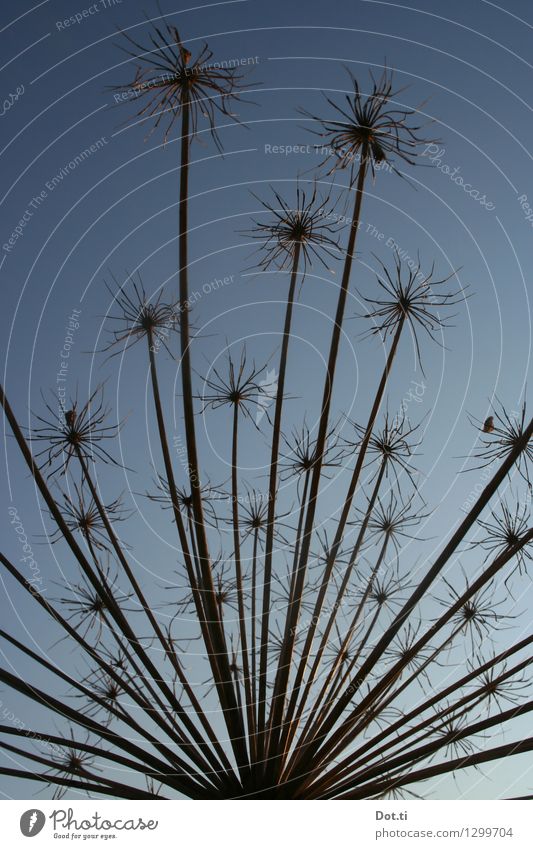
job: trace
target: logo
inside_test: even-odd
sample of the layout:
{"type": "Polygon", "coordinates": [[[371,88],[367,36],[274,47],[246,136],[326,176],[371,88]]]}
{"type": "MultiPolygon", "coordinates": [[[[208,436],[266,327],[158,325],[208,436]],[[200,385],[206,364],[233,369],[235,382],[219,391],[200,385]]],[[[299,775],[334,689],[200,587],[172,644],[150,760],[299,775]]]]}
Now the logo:
{"type": "Polygon", "coordinates": [[[23,813],[20,819],[20,829],[23,835],[27,837],[33,837],[40,833],[44,826],[46,821],[45,815],[41,810],[35,809],[30,809],[23,813]]]}
{"type": "Polygon", "coordinates": [[[255,421],[256,425],[259,425],[268,408],[272,403],[276,397],[278,385],[278,378],[275,369],[267,371],[266,377],[259,383],[259,390],[257,398],[257,407],[255,421]]]}

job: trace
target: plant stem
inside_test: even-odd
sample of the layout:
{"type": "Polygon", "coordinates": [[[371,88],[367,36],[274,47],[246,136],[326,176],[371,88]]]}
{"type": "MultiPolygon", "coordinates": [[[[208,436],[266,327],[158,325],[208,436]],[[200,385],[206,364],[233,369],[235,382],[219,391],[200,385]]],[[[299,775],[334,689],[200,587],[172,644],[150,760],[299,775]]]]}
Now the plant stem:
{"type": "MultiPolygon", "coordinates": [[[[317,598],[313,615],[303,651],[303,657],[308,657],[311,651],[317,624],[320,620],[321,612],[343,537],[346,525],[361,473],[376,419],[381,405],[397,351],[405,321],[403,316],[397,327],[371,410],[363,438],[358,453],[356,464],[354,468],[332,546],[327,561],[321,586],[317,598]]],[[[337,614],[337,607],[331,614],[327,625],[301,700],[299,711],[300,716],[307,699],[327,641],[337,614]]],[[[371,512],[367,511],[365,519],[339,592],[338,602],[341,601],[348,584],[352,569],[362,543],[371,512]]],[[[305,669],[302,663],[297,670],[292,690],[287,716],[291,716],[295,709],[305,669]]],[[[379,490],[379,485],[374,488],[371,502],[372,508],[379,490]]],[[[380,485],[382,475],[385,470],[383,465],[379,480],[380,485]]]]}
{"type": "MultiPolygon", "coordinates": [[[[200,720],[204,719],[204,728],[212,739],[215,748],[220,749],[219,743],[201,709],[178,660],[170,645],[164,636],[146,599],[124,555],[107,515],[91,476],[83,455],[78,447],[77,451],[78,459],[83,475],[117,557],[127,576],[157,636],[181,683],[187,691],[189,696],[198,707],[200,720]]],[[[185,726],[201,750],[214,768],[219,770],[221,765],[203,739],[195,726],[184,709],[179,707],[178,701],[179,714],[185,726]]],[[[161,684],[161,677],[155,667],[143,651],[145,666],[147,663],[154,680],[161,684]]],[[[123,615],[120,622],[123,632],[127,635],[130,629],[126,619],[123,615]]],[[[170,689],[165,683],[164,688],[172,703],[178,702],[170,689]]],[[[133,647],[140,648],[140,644],[137,640],[133,647]]],[[[221,749],[223,760],[227,762],[227,758],[221,749]]],[[[189,744],[193,753],[194,748],[189,744]]]]}
{"type": "MultiPolygon", "coordinates": [[[[379,605],[354,655],[347,667],[343,672],[339,680],[334,681],[330,691],[326,696],[327,688],[339,669],[338,665],[329,672],[322,690],[312,710],[313,715],[323,698],[325,698],[325,712],[328,706],[333,703],[339,689],[357,663],[366,644],[377,622],[380,611],[379,605]]],[[[348,649],[373,586],[376,577],[383,562],[388,546],[389,538],[386,534],[380,551],[364,592],[355,612],[347,632],[338,653],[342,656],[348,649]]],[[[323,718],[324,711],[319,715],[323,718]]]]}
{"type": "Polygon", "coordinates": [[[264,734],[266,713],[266,696],[271,599],[272,565],[278,480],[278,466],[285,384],[292,318],[301,249],[299,241],[295,246],[286,306],[282,345],[280,355],[278,381],[273,422],[268,493],[268,507],[266,531],[262,606],[259,688],[258,723],[259,737],[259,757],[264,756],[265,740],[264,734]]]}
{"type": "MultiPolygon", "coordinates": [[[[336,366],[353,259],[360,216],[367,164],[365,160],[361,160],[356,187],[354,208],[333,330],[331,340],[316,445],[316,453],[311,480],[306,518],[300,554],[299,569],[301,577],[299,583],[303,584],[309,554],[316,510],[323,458],[325,448],[336,366]]],[[[279,738],[294,645],[295,634],[289,634],[280,655],[270,714],[269,725],[270,730],[269,747],[275,748],[279,738]]],[[[296,608],[292,612],[297,617],[301,599],[296,598],[296,608]]]]}
{"type": "MultiPolygon", "coordinates": [[[[185,528],[178,504],[178,498],[162,407],[152,333],[150,331],[147,336],[151,382],[161,447],[174,517],[178,531],[200,627],[202,632],[218,693],[222,705],[228,709],[223,713],[228,723],[231,717],[231,699],[227,701],[227,693],[231,686],[231,679],[224,678],[220,670],[220,654],[216,653],[213,648],[217,635],[213,633],[213,625],[211,608],[214,604],[216,611],[214,585],[212,591],[206,594],[203,585],[199,594],[196,590],[197,584],[190,556],[185,528]],[[229,683],[224,687],[224,681],[229,683]]],[[[219,755],[224,753],[218,742],[215,734],[208,722],[194,693],[182,673],[181,675],[182,683],[186,682],[187,692],[200,716],[219,755]]],[[[230,766],[224,754],[225,769],[230,766]]],[[[230,724],[228,732],[234,728],[230,724]]]]}
{"type": "Polygon", "coordinates": [[[252,566],[251,587],[251,679],[252,699],[255,721],[255,726],[257,729],[257,662],[256,639],[256,608],[258,547],[259,535],[259,528],[255,528],[253,534],[252,566]]]}
{"type": "Polygon", "coordinates": [[[182,380],[183,406],[189,476],[199,560],[206,606],[212,625],[212,640],[220,672],[215,678],[219,695],[224,691],[222,699],[223,711],[241,773],[248,775],[248,758],[246,750],[244,729],[235,696],[224,634],[217,609],[203,507],[195,425],[190,346],[188,267],[188,205],[191,131],[190,126],[190,102],[184,97],[182,104],[182,116],[180,156],[179,215],[178,227],[180,328],[181,357],[180,366],[182,380]]]}
{"type": "MultiPolygon", "coordinates": [[[[250,756],[255,759],[255,721],[250,680],[250,672],[246,626],[246,614],[244,600],[240,539],[240,531],[238,501],[238,438],[239,404],[235,403],[233,407],[231,488],[232,500],[232,518],[237,598],[239,621],[239,627],[246,707],[250,745],[250,756]]],[[[242,701],[240,697],[240,684],[238,676],[234,676],[238,702],[242,715],[242,701]]]]}
{"type": "MultiPolygon", "coordinates": [[[[384,459],[381,464],[365,514],[336,598],[335,604],[322,636],[320,646],[315,656],[294,720],[292,715],[296,707],[300,683],[303,678],[303,671],[298,670],[285,719],[284,740],[284,750],[289,745],[296,731],[321,661],[332,628],[336,620],[337,613],[351,578],[352,572],[365,537],[367,529],[379,492],[388,461],[384,459]]],[[[329,551],[324,576],[311,621],[304,648],[304,655],[311,653],[312,643],[310,637],[310,632],[314,637],[316,617],[321,615],[324,599],[338,552],[338,545],[334,559],[329,551]]],[[[349,640],[345,640],[342,650],[346,649],[349,640]]],[[[305,735],[309,720],[301,735],[305,735]]],[[[353,474],[352,481],[356,478],[353,474]]]]}

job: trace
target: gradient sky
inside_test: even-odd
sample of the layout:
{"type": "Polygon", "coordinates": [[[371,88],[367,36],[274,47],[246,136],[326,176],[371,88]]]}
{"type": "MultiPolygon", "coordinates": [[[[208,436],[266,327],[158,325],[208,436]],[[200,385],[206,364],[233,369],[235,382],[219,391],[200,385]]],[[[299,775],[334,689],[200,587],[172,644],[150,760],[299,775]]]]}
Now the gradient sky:
{"type": "MultiPolygon", "coordinates": [[[[366,414],[373,385],[383,364],[383,348],[377,339],[361,340],[363,306],[356,292],[374,293],[376,261],[392,262],[391,242],[442,278],[457,270],[457,284],[470,294],[445,333],[445,349],[423,339],[423,376],[408,338],[403,340],[387,405],[395,411],[416,381],[424,386],[419,404],[408,412],[416,423],[424,417],[420,490],[434,512],[427,524],[428,558],[462,517],[461,506],[480,479],[480,473],[458,474],[477,436],[467,414],[484,418],[495,395],[511,410],[518,410],[529,381],[531,344],[530,273],[533,239],[533,187],[530,149],[532,76],[530,57],[533,16],[528,0],[508,0],[504,7],[486,0],[411,5],[367,0],[320,2],[239,0],[189,7],[162,0],[161,7],[194,53],[206,39],[218,59],[243,59],[251,91],[238,112],[246,127],[231,123],[220,132],[226,155],[222,160],[207,134],[194,144],[191,174],[191,290],[200,292],[193,319],[204,339],[193,365],[202,376],[231,343],[246,339],[249,353],[261,365],[277,350],[287,280],[285,274],[251,275],[254,245],[244,233],[260,207],[251,192],[268,198],[270,185],[291,198],[295,176],[308,182],[321,159],[313,152],[272,152],[272,146],[314,145],[309,123],[297,111],[300,107],[325,116],[331,113],[323,93],[339,101],[349,86],[348,68],[367,89],[369,68],[377,76],[385,65],[394,72],[399,103],[421,107],[428,137],[440,139],[434,160],[428,154],[408,175],[411,184],[391,173],[379,173],[366,193],[335,393],[336,408],[359,420],[366,414]],[[478,194],[477,200],[449,177],[454,168],[478,194]]],[[[149,582],[169,574],[164,558],[172,557],[171,524],[147,501],[134,495],[148,488],[151,474],[138,461],[158,457],[151,422],[145,422],[146,360],[141,349],[106,363],[101,355],[86,354],[103,346],[104,317],[111,302],[104,283],[139,269],[148,293],[165,284],[175,292],[178,143],[131,121],[136,103],[115,104],[110,87],[133,77],[118,47],[117,26],[138,35],[145,30],[144,14],[158,16],[156,3],[128,0],[91,3],[55,0],[33,4],[23,1],[0,10],[3,65],[2,208],[0,240],[1,330],[4,379],[12,406],[26,425],[29,410],[42,411],[40,392],[55,391],[66,326],[74,308],[81,311],[68,366],[68,393],[84,398],[89,387],[108,377],[106,393],[118,419],[133,411],[122,432],[120,448],[125,464],[140,471],[125,474],[122,485],[134,500],[137,521],[125,533],[149,582]],[[68,163],[99,140],[98,149],[73,169],[68,163]],[[27,221],[12,246],[8,240],[25,214],[27,221]],[[83,20],[66,27],[61,22],[78,12],[83,20]],[[46,184],[63,174],[51,191],[46,184]]],[[[289,372],[289,415],[297,421],[305,403],[312,424],[320,400],[339,266],[331,272],[317,267],[306,277],[295,317],[293,355],[289,372]]],[[[44,522],[35,492],[9,436],[2,459],[2,538],[8,557],[18,558],[18,542],[9,524],[8,506],[16,506],[50,586],[68,566],[40,537],[44,522]]],[[[532,791],[531,757],[522,755],[509,764],[442,781],[440,796],[480,797],[532,791]]],[[[206,418],[202,441],[213,482],[228,477],[228,416],[218,413],[206,418]]],[[[20,635],[34,612],[9,583],[3,596],[8,620],[20,635]]],[[[172,438],[181,435],[175,365],[162,361],[172,438]]],[[[254,433],[245,435],[242,458],[250,481],[260,480],[265,468],[254,433]]],[[[531,594],[523,584],[517,632],[528,629],[531,594]]],[[[2,704],[30,723],[29,706],[1,691],[2,704]]],[[[322,172],[322,186],[342,208],[343,174],[334,183],[322,172]]],[[[5,797],[26,797],[29,785],[3,780],[0,787],[5,797]]],[[[323,498],[334,510],[337,480],[323,498]]],[[[104,489],[114,476],[105,468],[99,481],[104,489]]],[[[40,623],[29,628],[38,643],[40,623]]]]}

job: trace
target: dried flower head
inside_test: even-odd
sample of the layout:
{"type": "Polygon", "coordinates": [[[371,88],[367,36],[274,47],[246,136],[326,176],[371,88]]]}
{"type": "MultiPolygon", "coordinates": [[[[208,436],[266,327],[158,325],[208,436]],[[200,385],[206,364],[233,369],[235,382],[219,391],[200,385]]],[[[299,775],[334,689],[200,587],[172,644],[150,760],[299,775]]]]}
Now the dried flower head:
{"type": "Polygon", "coordinates": [[[121,718],[124,714],[120,704],[120,699],[123,694],[123,690],[120,684],[116,680],[97,668],[85,681],[99,701],[89,699],[85,707],[85,714],[90,717],[94,717],[103,714],[103,722],[108,726],[117,713],[121,718]]]}
{"type": "Polygon", "coordinates": [[[442,744],[446,751],[447,755],[455,757],[467,756],[471,754],[475,751],[475,744],[472,735],[468,735],[466,732],[471,719],[464,714],[460,714],[455,717],[448,718],[443,722],[438,724],[435,730],[438,737],[442,739],[442,744]]]}
{"type": "Polygon", "coordinates": [[[413,648],[419,639],[422,626],[420,621],[417,623],[408,623],[404,630],[399,633],[385,652],[385,659],[390,665],[405,664],[405,669],[414,671],[420,668],[424,669],[424,664],[431,650],[427,646],[416,654],[413,654],[413,648]]]}
{"type": "MultiPolygon", "coordinates": [[[[496,510],[491,511],[492,521],[478,521],[479,526],[487,533],[485,537],[472,541],[471,546],[480,546],[491,554],[500,554],[518,544],[530,527],[530,511],[527,503],[521,507],[519,502],[512,509],[504,499],[500,503],[501,513],[496,510]]],[[[532,560],[531,549],[533,542],[529,541],[516,552],[516,566],[522,574],[527,569],[527,561],[532,560]]]]}
{"type": "Polygon", "coordinates": [[[146,43],[142,44],[128,34],[123,33],[128,45],[121,49],[134,60],[135,74],[131,82],[112,87],[114,91],[127,95],[126,102],[139,98],[145,102],[135,115],[142,121],[154,119],[153,133],[166,120],[164,136],[166,140],[176,120],[186,111],[189,123],[188,134],[193,138],[199,133],[202,118],[206,120],[207,127],[217,146],[221,147],[216,125],[218,116],[237,120],[237,116],[232,110],[239,99],[240,93],[247,88],[243,75],[234,68],[222,66],[229,63],[211,61],[214,56],[207,44],[202,45],[195,58],[185,46],[176,27],[164,21],[161,26],[152,25],[146,43]]]}
{"type": "MultiPolygon", "coordinates": [[[[392,490],[387,502],[378,497],[377,501],[368,523],[369,538],[377,536],[385,538],[393,544],[398,555],[402,546],[405,539],[423,539],[411,531],[430,515],[419,508],[412,508],[417,494],[415,494],[403,502],[392,490]]],[[[360,511],[362,519],[365,512],[360,511]]]]}
{"type": "MultiPolygon", "coordinates": [[[[47,773],[61,779],[69,779],[74,778],[78,780],[89,778],[89,770],[94,768],[94,756],[75,742],[73,730],[71,728],[70,733],[71,742],[58,752],[54,751],[51,758],[54,763],[54,767],[47,773]]],[[[62,784],[57,785],[52,798],[55,800],[61,799],[69,789],[68,783],[62,784]]],[[[88,743],[89,737],[87,734],[84,744],[88,743]]],[[[50,782],[50,786],[54,785],[53,776],[50,782]]]]}
{"type": "MultiPolygon", "coordinates": [[[[238,611],[238,600],[237,583],[229,574],[232,570],[231,563],[219,557],[213,560],[213,588],[214,596],[221,618],[226,607],[238,611]]],[[[168,603],[170,607],[175,607],[179,614],[186,612],[193,611],[195,603],[185,569],[182,565],[178,570],[179,583],[165,586],[166,591],[186,591],[177,600],[173,600],[168,603]]],[[[197,585],[201,587],[200,580],[197,585]]]]}
{"type": "Polygon", "coordinates": [[[268,514],[268,497],[255,489],[247,492],[246,498],[241,505],[241,512],[240,525],[243,530],[245,538],[256,532],[259,534],[265,532],[268,514]]]}
{"type": "MultiPolygon", "coordinates": [[[[282,611],[286,610],[293,597],[293,580],[292,569],[287,565],[283,571],[277,570],[273,577],[273,604],[282,611]]],[[[298,603],[301,610],[311,614],[314,608],[314,594],[317,588],[307,579],[305,584],[302,588],[301,593],[298,599],[298,603]]]]}
{"type": "Polygon", "coordinates": [[[366,297],[360,294],[361,299],[371,307],[363,316],[372,320],[374,325],[365,335],[380,335],[385,339],[388,335],[393,334],[401,323],[408,322],[416,349],[418,363],[422,363],[417,331],[422,328],[433,341],[441,344],[435,335],[438,330],[451,326],[439,313],[439,309],[448,308],[459,303],[465,299],[464,292],[458,289],[447,292],[442,289],[456,273],[454,272],[442,279],[434,279],[434,265],[427,274],[422,272],[420,262],[413,267],[402,261],[396,250],[393,270],[389,271],[384,263],[378,260],[382,270],[377,276],[378,286],[384,294],[380,297],[366,297]]]}
{"type": "Polygon", "coordinates": [[[508,672],[505,662],[498,671],[495,667],[491,667],[483,672],[476,683],[476,690],[481,688],[481,698],[485,700],[489,709],[494,708],[501,710],[510,704],[517,704],[521,702],[525,692],[530,692],[531,686],[524,672],[508,672]]]}
{"type": "MultiPolygon", "coordinates": [[[[115,292],[108,286],[108,290],[112,296],[117,312],[108,316],[108,320],[116,325],[111,332],[111,340],[103,349],[108,351],[120,345],[123,351],[129,349],[139,341],[148,338],[152,347],[156,352],[162,345],[172,357],[172,354],[167,344],[172,331],[176,329],[179,323],[180,310],[177,302],[167,302],[163,300],[163,289],[159,290],[156,296],[149,299],[139,274],[136,280],[129,274],[126,281],[121,287],[115,279],[115,292]]],[[[118,350],[112,356],[122,352],[118,350]]]]}
{"type": "Polygon", "coordinates": [[[420,794],[403,787],[395,787],[393,786],[374,797],[377,800],[381,799],[386,800],[394,801],[417,800],[422,800],[423,798],[420,794]]]}
{"type": "Polygon", "coordinates": [[[408,586],[397,574],[393,574],[382,576],[378,576],[372,584],[368,600],[369,606],[379,608],[379,610],[387,610],[392,611],[402,606],[405,601],[405,596],[402,594],[407,592],[408,586]]]}
{"type": "Polygon", "coordinates": [[[403,90],[394,90],[392,75],[386,68],[377,80],[371,75],[371,89],[369,94],[363,93],[355,76],[348,70],[352,91],[345,95],[345,103],[342,107],[327,96],[326,100],[338,117],[329,119],[304,111],[304,116],[321,124],[321,129],[312,132],[323,140],[322,144],[330,149],[326,160],[327,164],[331,163],[328,174],[338,170],[348,170],[351,185],[355,182],[360,164],[365,163],[374,176],[376,171],[386,163],[394,172],[399,173],[396,158],[409,165],[415,164],[417,152],[420,146],[434,140],[423,139],[419,134],[423,126],[412,120],[420,109],[408,109],[398,104],[397,98],[403,90]]]}
{"type": "MultiPolygon", "coordinates": [[[[276,620],[274,625],[270,630],[268,644],[269,646],[268,661],[269,666],[275,667],[279,662],[280,657],[285,645],[285,633],[284,629],[280,624],[279,620],[276,620]]],[[[305,634],[306,628],[304,623],[297,625],[294,637],[294,641],[295,657],[302,653],[300,644],[305,634]]],[[[270,681],[268,687],[272,686],[270,681]]]]}
{"type": "MultiPolygon", "coordinates": [[[[316,445],[316,440],[305,421],[300,428],[293,428],[289,436],[282,433],[284,448],[280,453],[280,479],[285,480],[294,476],[298,477],[312,471],[317,458],[316,445]]],[[[325,476],[327,476],[327,470],[339,467],[346,454],[346,449],[339,446],[339,440],[337,434],[337,426],[333,424],[328,433],[326,439],[326,445],[322,458],[322,468],[326,470],[325,476]]]]}
{"type": "MultiPolygon", "coordinates": [[[[416,456],[416,448],[422,443],[411,439],[421,425],[412,426],[406,416],[399,414],[392,418],[386,411],[381,429],[373,431],[368,444],[367,453],[371,461],[385,466],[385,474],[388,478],[389,472],[394,474],[396,485],[400,488],[400,476],[402,471],[406,473],[413,484],[416,470],[410,462],[412,457],[416,456]]],[[[365,435],[366,427],[351,421],[356,433],[356,440],[345,440],[351,448],[357,448],[361,443],[365,435]]]]}
{"type": "MultiPolygon", "coordinates": [[[[110,600],[106,594],[95,589],[88,579],[83,577],[81,582],[70,587],[70,595],[61,597],[56,600],[65,608],[67,621],[72,621],[84,640],[90,631],[94,631],[96,644],[100,641],[103,628],[107,623],[110,600]]],[[[105,591],[120,606],[123,611],[128,611],[127,602],[131,599],[133,594],[122,591],[118,586],[117,577],[111,575],[110,566],[108,565],[104,568],[99,567],[105,591]]]]}
{"type": "MultiPolygon", "coordinates": [[[[97,549],[110,549],[109,538],[98,506],[91,495],[87,496],[83,487],[74,483],[73,487],[74,493],[61,492],[63,500],[63,516],[68,527],[72,531],[77,531],[97,549]]],[[[107,517],[114,522],[126,520],[133,513],[124,509],[121,495],[113,501],[103,506],[107,517]]],[[[63,537],[60,529],[56,528],[52,533],[48,535],[48,539],[53,543],[59,542],[63,537]]]]}
{"type": "Polygon", "coordinates": [[[324,652],[324,658],[330,667],[336,664],[341,672],[351,663],[353,656],[352,639],[346,641],[345,635],[342,635],[337,621],[335,621],[334,628],[336,636],[330,638],[327,643],[324,652]]]}
{"type": "Polygon", "coordinates": [[[40,416],[34,416],[42,425],[31,429],[30,442],[47,442],[48,446],[34,454],[37,462],[44,457],[47,466],[52,467],[49,473],[49,478],[58,473],[65,474],[72,458],[79,457],[85,462],[96,459],[119,466],[120,465],[103,447],[102,443],[115,438],[122,425],[104,425],[110,409],[103,404],[103,386],[98,386],[83,406],[78,409],[77,397],[71,401],[71,409],[64,414],[64,420],[55,419],[55,410],[47,403],[46,408],[53,418],[48,420],[40,416]]]}
{"type": "Polygon", "coordinates": [[[207,408],[216,409],[225,406],[237,407],[242,414],[253,421],[251,408],[259,403],[259,398],[264,394],[264,389],[259,379],[265,367],[258,368],[253,364],[247,368],[247,360],[245,348],[243,349],[237,366],[229,352],[227,359],[227,375],[223,375],[213,366],[211,370],[213,377],[203,377],[204,387],[202,395],[198,396],[203,402],[202,414],[207,408]]]}
{"type": "Polygon", "coordinates": [[[253,238],[260,239],[263,243],[259,249],[262,253],[258,268],[265,270],[272,266],[284,269],[292,267],[297,251],[305,269],[316,258],[324,267],[330,269],[323,257],[337,258],[338,254],[338,243],[336,235],[342,228],[330,205],[330,197],[318,198],[316,183],[310,196],[297,184],[295,205],[291,205],[277,192],[273,190],[275,201],[270,203],[257,198],[266,211],[270,214],[271,219],[267,221],[252,219],[255,227],[250,234],[253,238]]]}
{"type": "MultiPolygon", "coordinates": [[[[225,501],[228,497],[221,487],[213,486],[207,479],[200,487],[202,502],[206,512],[206,519],[214,525],[218,524],[218,517],[215,508],[215,504],[225,501]]],[[[142,494],[150,500],[160,504],[163,510],[172,508],[173,504],[168,482],[163,475],[158,475],[155,484],[158,490],[158,494],[146,492],[142,494]]],[[[175,493],[175,505],[188,519],[193,520],[193,496],[189,486],[183,486],[176,486],[175,493]]]]}
{"type": "MultiPolygon", "coordinates": [[[[309,573],[317,572],[317,586],[320,586],[320,580],[323,575],[324,570],[332,560],[333,550],[333,544],[331,539],[331,535],[325,526],[317,530],[315,539],[311,548],[309,562],[309,573]]],[[[333,580],[337,586],[337,578],[340,583],[346,574],[346,567],[349,561],[349,550],[341,544],[340,547],[336,548],[335,558],[333,564],[333,580]]]]}
{"type": "MultiPolygon", "coordinates": [[[[468,598],[454,615],[453,620],[461,631],[467,635],[470,641],[470,650],[473,655],[484,641],[494,638],[498,630],[507,627],[509,620],[516,617],[501,612],[501,608],[506,599],[497,600],[495,596],[495,581],[491,581],[482,588],[468,598]]],[[[452,607],[469,589],[471,583],[463,570],[464,586],[458,589],[443,575],[441,579],[447,591],[447,597],[443,599],[436,596],[437,601],[446,608],[452,607]]]]}

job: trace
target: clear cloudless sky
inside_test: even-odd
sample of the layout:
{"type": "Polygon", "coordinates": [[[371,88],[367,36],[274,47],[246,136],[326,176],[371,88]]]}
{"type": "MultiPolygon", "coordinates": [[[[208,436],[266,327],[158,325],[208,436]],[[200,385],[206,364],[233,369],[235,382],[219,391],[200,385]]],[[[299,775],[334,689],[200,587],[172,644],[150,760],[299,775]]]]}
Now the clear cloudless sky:
{"type": "MultiPolygon", "coordinates": [[[[425,135],[439,140],[406,179],[379,171],[365,196],[335,393],[336,409],[362,421],[385,354],[378,338],[362,339],[364,306],[358,294],[375,294],[377,260],[393,261],[392,245],[441,277],[457,271],[456,284],[470,293],[444,333],[444,347],[422,338],[424,374],[419,370],[410,339],[404,338],[387,404],[392,411],[410,396],[409,416],[423,423],[419,489],[433,512],[427,524],[426,558],[430,558],[463,515],[460,508],[480,479],[480,471],[458,474],[477,436],[467,414],[483,419],[496,396],[511,410],[519,410],[530,378],[533,220],[531,65],[533,13],[528,0],[394,3],[375,0],[268,0],[241,0],[197,5],[161,0],[162,12],[177,26],[193,54],[208,40],[217,60],[240,60],[251,89],[238,111],[245,126],[222,120],[223,160],[207,133],[194,143],[191,173],[191,290],[200,293],[192,315],[202,339],[194,353],[194,368],[203,376],[231,344],[246,339],[249,356],[261,364],[279,348],[286,274],[250,274],[255,246],[245,232],[261,209],[253,194],[268,196],[271,186],[293,198],[295,177],[309,182],[322,158],[311,149],[315,140],[300,107],[325,116],[332,114],[323,94],[340,102],[350,85],[347,69],[356,75],[364,92],[385,65],[394,72],[398,103],[420,108],[425,135]],[[469,192],[451,178],[460,173],[469,192]]],[[[134,77],[116,30],[125,29],[145,43],[146,17],[158,17],[157,5],[149,0],[47,0],[36,2],[2,3],[0,18],[2,52],[0,273],[3,382],[20,420],[27,425],[30,411],[43,412],[42,391],[54,406],[68,318],[80,310],[68,361],[67,392],[81,400],[102,379],[116,419],[130,415],[121,433],[120,452],[127,467],[121,483],[137,513],[125,532],[147,584],[161,587],[174,569],[173,530],[168,517],[139,495],[150,486],[150,461],[160,464],[147,402],[146,359],[140,345],[127,356],[109,360],[91,353],[105,344],[105,316],[111,300],[105,285],[139,269],[147,292],[176,291],[178,151],[175,129],[165,145],[161,133],[132,121],[138,102],[115,103],[111,87],[134,77]],[[94,145],[93,151],[72,167],[77,156],[94,145]]],[[[340,265],[332,260],[331,270],[315,267],[305,280],[296,313],[289,379],[288,417],[296,422],[305,404],[312,425],[320,399],[340,265]]],[[[49,524],[10,435],[3,441],[0,525],[6,553],[17,561],[21,551],[7,511],[14,504],[34,548],[50,596],[59,594],[53,582],[74,572],[60,548],[48,546],[41,535],[49,524]]],[[[436,797],[480,797],[532,791],[531,756],[520,756],[510,763],[442,781],[436,797]]],[[[53,638],[28,601],[7,581],[2,589],[2,614],[18,635],[49,651],[53,638]]],[[[226,479],[229,467],[228,416],[216,412],[200,429],[211,480],[226,479]]],[[[172,438],[182,435],[176,368],[163,353],[161,361],[172,438]]],[[[243,436],[243,460],[251,484],[264,479],[264,463],[253,428],[243,436]]],[[[322,169],[321,185],[344,212],[346,175],[331,180],[322,169]]],[[[33,707],[1,691],[2,706],[31,726],[33,707]]],[[[526,581],[521,588],[517,634],[528,630],[531,595],[526,581]]],[[[2,779],[0,788],[5,797],[26,797],[37,789],[25,783],[2,779]]],[[[333,511],[343,488],[335,479],[323,495],[326,513],[333,511]]],[[[99,479],[104,492],[117,495],[112,469],[105,467],[99,479]]],[[[77,664],[63,643],[64,663],[77,664]]],[[[528,722],[522,722],[515,737],[528,733],[528,722]]]]}

